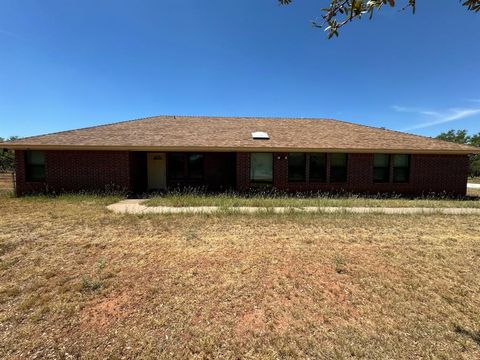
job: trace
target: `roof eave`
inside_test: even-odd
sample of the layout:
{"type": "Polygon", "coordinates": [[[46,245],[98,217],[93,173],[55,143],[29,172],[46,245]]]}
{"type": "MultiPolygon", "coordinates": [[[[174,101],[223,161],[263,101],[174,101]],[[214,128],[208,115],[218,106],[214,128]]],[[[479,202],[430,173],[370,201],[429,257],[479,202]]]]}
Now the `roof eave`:
{"type": "Polygon", "coordinates": [[[404,148],[392,149],[378,148],[380,149],[368,148],[306,148],[272,147],[219,147],[197,146],[170,147],[166,146],[112,146],[90,145],[50,145],[28,144],[16,144],[0,143],[0,149],[19,150],[76,150],[93,151],[97,150],[108,151],[149,151],[164,152],[178,151],[201,152],[325,152],[329,153],[336,152],[361,153],[394,153],[423,154],[444,154],[457,155],[480,154],[480,148],[462,149],[410,149],[404,148]]]}

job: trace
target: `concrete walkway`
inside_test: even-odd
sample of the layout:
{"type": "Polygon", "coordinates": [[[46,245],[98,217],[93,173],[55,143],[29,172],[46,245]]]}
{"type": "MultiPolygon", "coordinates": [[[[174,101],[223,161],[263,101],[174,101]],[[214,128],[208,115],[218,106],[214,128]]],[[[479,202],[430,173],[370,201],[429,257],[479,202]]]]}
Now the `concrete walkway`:
{"type": "Polygon", "coordinates": [[[480,209],[474,208],[438,208],[402,207],[391,208],[371,207],[271,207],[267,208],[259,207],[234,207],[226,208],[214,206],[182,207],[175,207],[165,206],[151,207],[143,205],[144,200],[140,199],[127,199],[107,206],[108,209],[116,213],[129,214],[169,214],[192,213],[213,213],[227,210],[232,212],[245,213],[250,213],[269,212],[278,214],[291,212],[326,213],[351,213],[362,214],[366,213],[389,214],[445,214],[454,215],[473,214],[480,215],[480,209]]]}
{"type": "Polygon", "coordinates": [[[480,184],[470,183],[468,183],[467,186],[467,188],[476,189],[480,189],[480,184]]]}

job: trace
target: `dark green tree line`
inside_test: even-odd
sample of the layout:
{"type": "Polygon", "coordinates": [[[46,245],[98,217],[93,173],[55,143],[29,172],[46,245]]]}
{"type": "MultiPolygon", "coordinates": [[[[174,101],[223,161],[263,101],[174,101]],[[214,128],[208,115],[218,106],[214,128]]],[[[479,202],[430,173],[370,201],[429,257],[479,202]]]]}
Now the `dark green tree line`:
{"type": "MultiPolygon", "coordinates": [[[[468,135],[467,130],[454,130],[452,129],[437,136],[437,138],[442,140],[478,147],[480,147],[480,133],[472,135],[468,135]]],[[[480,176],[480,155],[473,155],[470,157],[469,176],[474,177],[480,176]]]]}

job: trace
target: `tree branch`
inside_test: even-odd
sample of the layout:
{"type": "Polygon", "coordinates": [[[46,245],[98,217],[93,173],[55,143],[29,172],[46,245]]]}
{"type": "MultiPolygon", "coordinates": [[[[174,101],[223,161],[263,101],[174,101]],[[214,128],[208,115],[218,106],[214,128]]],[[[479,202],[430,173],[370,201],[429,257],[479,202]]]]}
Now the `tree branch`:
{"type": "MultiPolygon", "coordinates": [[[[396,5],[395,0],[329,0],[330,3],[328,7],[321,9],[323,22],[312,21],[313,27],[324,29],[328,34],[328,38],[335,36],[339,37],[339,29],[355,19],[361,19],[363,15],[368,14],[371,20],[375,10],[379,10],[385,5],[392,7],[396,5]]],[[[461,4],[471,11],[476,12],[480,12],[480,0],[459,0],[461,4]]],[[[416,0],[402,0],[407,3],[400,9],[403,11],[411,8],[414,15],[416,8],[416,0]]],[[[280,4],[285,5],[291,4],[293,0],[278,0],[280,4]]]]}

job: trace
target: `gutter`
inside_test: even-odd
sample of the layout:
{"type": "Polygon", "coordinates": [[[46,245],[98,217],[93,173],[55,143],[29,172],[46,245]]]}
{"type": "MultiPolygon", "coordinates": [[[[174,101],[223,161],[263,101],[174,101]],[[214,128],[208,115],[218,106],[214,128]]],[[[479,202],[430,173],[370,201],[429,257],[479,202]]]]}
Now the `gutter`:
{"type": "Polygon", "coordinates": [[[160,152],[311,152],[334,153],[342,152],[349,153],[360,153],[417,154],[461,155],[480,154],[480,148],[474,148],[462,150],[445,150],[423,149],[397,149],[353,148],[299,148],[277,147],[230,147],[184,146],[180,147],[176,146],[111,146],[85,145],[37,145],[0,143],[0,148],[12,150],[55,150],[62,151],[72,150],[83,151],[137,151],[160,152]]]}

